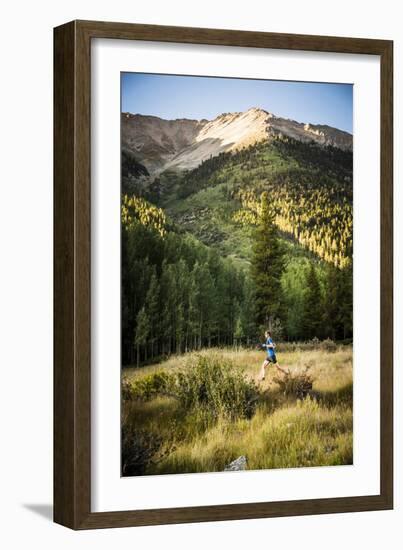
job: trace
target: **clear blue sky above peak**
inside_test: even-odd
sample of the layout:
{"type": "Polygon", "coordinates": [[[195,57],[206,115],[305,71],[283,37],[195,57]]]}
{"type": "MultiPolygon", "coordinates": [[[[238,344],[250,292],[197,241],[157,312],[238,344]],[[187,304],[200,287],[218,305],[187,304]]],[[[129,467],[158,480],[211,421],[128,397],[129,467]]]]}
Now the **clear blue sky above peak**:
{"type": "Polygon", "coordinates": [[[338,84],[227,78],[161,75],[138,73],[122,73],[122,112],[130,112],[136,114],[152,115],[167,119],[187,118],[192,119],[212,119],[224,112],[241,112],[253,107],[259,107],[281,117],[288,118],[304,123],[325,124],[352,133],[353,123],[353,86],[349,84],[338,84]]]}

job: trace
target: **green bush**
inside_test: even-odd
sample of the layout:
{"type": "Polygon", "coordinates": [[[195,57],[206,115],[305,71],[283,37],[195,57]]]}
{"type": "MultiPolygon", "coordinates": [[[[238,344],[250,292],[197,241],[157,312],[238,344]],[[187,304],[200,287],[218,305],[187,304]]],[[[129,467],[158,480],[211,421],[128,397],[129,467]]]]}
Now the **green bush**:
{"type": "Polygon", "coordinates": [[[126,376],[122,378],[121,393],[123,401],[130,401],[132,398],[133,394],[132,389],[132,385],[127,377],[126,376]]]}
{"type": "Polygon", "coordinates": [[[324,351],[331,352],[333,353],[337,351],[337,347],[336,343],[332,340],[328,338],[327,339],[322,341],[320,344],[320,349],[324,351]]]}
{"type": "Polygon", "coordinates": [[[160,395],[174,397],[185,411],[196,411],[204,415],[216,418],[221,415],[231,418],[251,418],[254,413],[259,392],[255,383],[247,378],[241,369],[216,354],[207,356],[201,354],[192,357],[184,368],[170,373],[160,371],[138,378],[131,382],[124,379],[122,383],[122,395],[124,400],[149,401],[160,395]]]}
{"type": "Polygon", "coordinates": [[[244,375],[243,371],[218,355],[212,355],[206,356],[198,355],[189,362],[187,366],[172,375],[169,384],[169,393],[176,398],[185,410],[199,410],[205,412],[214,417],[222,415],[232,418],[251,418],[254,413],[259,393],[256,385],[244,375]]]}
{"type": "Polygon", "coordinates": [[[170,376],[169,374],[163,371],[157,371],[157,372],[144,376],[138,378],[131,382],[130,397],[132,399],[142,401],[148,401],[159,395],[167,393],[169,384],[170,376]]]}

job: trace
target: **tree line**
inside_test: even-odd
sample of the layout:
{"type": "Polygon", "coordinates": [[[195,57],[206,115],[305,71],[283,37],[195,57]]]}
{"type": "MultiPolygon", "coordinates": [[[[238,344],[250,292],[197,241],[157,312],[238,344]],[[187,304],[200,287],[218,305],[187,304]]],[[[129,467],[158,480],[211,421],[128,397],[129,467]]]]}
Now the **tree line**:
{"type": "Polygon", "coordinates": [[[289,340],[307,340],[315,338],[327,338],[343,340],[352,338],[353,282],[351,265],[343,269],[316,260],[304,258],[300,263],[292,262],[293,272],[287,270],[287,251],[279,233],[275,212],[268,193],[264,193],[261,198],[257,227],[254,236],[251,272],[251,276],[254,286],[254,317],[260,332],[274,324],[279,334],[289,340]]]}
{"type": "Polygon", "coordinates": [[[252,335],[252,328],[247,325],[251,319],[250,311],[251,301],[250,283],[243,268],[237,267],[231,259],[220,257],[217,251],[202,244],[190,235],[169,227],[163,211],[140,198],[124,197],[122,207],[122,364],[140,363],[157,356],[183,352],[204,347],[232,345],[237,335],[252,335]]]}
{"type": "Polygon", "coordinates": [[[122,360],[124,365],[143,363],[158,356],[184,352],[205,347],[240,344],[251,345],[259,340],[264,329],[270,327],[275,329],[277,338],[308,340],[315,337],[321,338],[346,339],[352,336],[352,303],[351,272],[328,265],[326,269],[312,261],[307,261],[291,277],[287,270],[287,252],[280,237],[273,210],[267,195],[263,195],[259,218],[254,241],[251,266],[240,266],[231,258],[222,258],[215,249],[204,245],[192,236],[169,224],[163,210],[138,197],[124,197],[122,204],[122,360]],[[301,291],[300,301],[297,293],[288,291],[289,284],[296,284],[301,291]]]}

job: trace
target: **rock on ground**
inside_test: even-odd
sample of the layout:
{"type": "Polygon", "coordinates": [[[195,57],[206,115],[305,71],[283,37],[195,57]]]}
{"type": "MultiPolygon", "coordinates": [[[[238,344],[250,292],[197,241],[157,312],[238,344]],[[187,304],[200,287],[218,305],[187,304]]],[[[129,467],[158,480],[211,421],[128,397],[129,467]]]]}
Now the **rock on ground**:
{"type": "Polygon", "coordinates": [[[247,458],[244,456],[240,456],[240,457],[233,461],[225,467],[224,471],[237,471],[246,470],[247,466],[247,458]]]}

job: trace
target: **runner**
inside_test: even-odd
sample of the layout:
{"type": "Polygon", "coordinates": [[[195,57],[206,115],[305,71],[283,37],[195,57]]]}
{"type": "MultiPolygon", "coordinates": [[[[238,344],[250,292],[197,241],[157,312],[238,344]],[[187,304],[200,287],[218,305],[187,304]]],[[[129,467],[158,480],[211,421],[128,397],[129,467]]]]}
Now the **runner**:
{"type": "Polygon", "coordinates": [[[276,347],[272,339],[271,331],[265,331],[265,343],[260,346],[266,350],[267,355],[262,365],[259,375],[260,380],[265,380],[265,370],[267,366],[271,363],[275,365],[280,372],[284,373],[283,369],[280,366],[277,361],[275,350],[276,347]]]}

